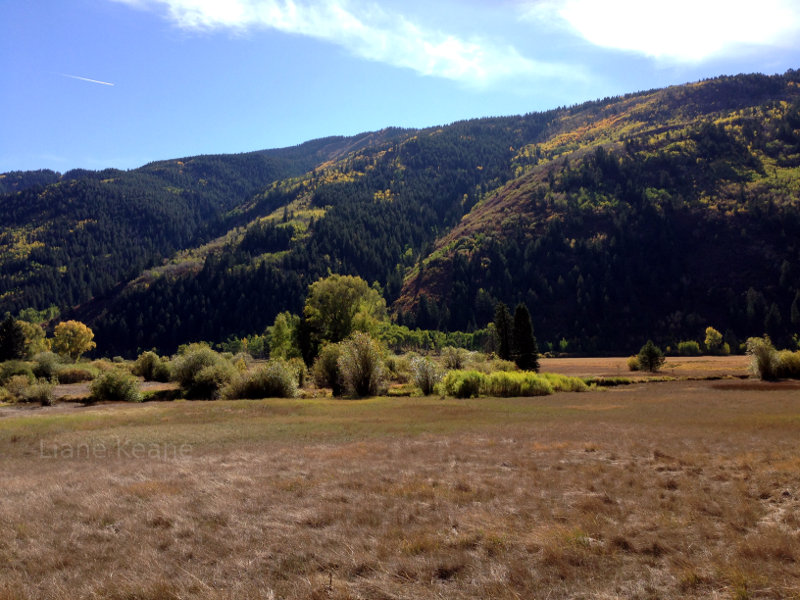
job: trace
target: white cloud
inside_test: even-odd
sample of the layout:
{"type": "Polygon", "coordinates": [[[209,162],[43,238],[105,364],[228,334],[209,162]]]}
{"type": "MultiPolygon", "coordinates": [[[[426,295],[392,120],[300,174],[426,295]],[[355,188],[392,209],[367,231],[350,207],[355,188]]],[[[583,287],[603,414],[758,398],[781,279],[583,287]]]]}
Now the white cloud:
{"type": "Polygon", "coordinates": [[[603,47],[632,51],[658,58],[689,62],[703,61],[748,46],[786,46],[797,45],[797,37],[800,32],[800,3],[794,0],[605,0],[545,0],[530,5],[526,16],[537,21],[559,21],[566,24],[592,44],[603,47]]]}
{"type": "Polygon", "coordinates": [[[313,2],[309,0],[116,0],[138,7],[164,7],[171,20],[181,27],[192,29],[209,29],[224,28],[241,30],[264,28],[311,37],[337,44],[358,57],[413,70],[423,75],[446,78],[481,87],[507,77],[565,77],[563,66],[532,60],[521,55],[515,48],[477,37],[467,38],[428,29],[398,14],[390,13],[373,4],[352,4],[350,0],[326,0],[313,2]]]}

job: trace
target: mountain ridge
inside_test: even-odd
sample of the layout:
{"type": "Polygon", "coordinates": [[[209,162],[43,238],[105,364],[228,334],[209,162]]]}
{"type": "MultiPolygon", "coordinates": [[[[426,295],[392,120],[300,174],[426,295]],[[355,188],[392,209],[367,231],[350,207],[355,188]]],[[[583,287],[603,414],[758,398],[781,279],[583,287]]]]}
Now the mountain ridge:
{"type": "MultiPolygon", "coordinates": [[[[468,120],[419,130],[386,129],[348,137],[321,138],[287,149],[158,161],[131,172],[104,172],[73,181],[98,195],[100,204],[146,203],[131,183],[121,196],[111,180],[133,173],[151,192],[150,213],[127,226],[145,243],[157,239],[148,254],[122,248],[135,262],[99,284],[68,296],[85,306],[74,311],[96,327],[99,342],[123,353],[154,346],[167,350],[198,335],[211,341],[262,331],[280,309],[298,312],[307,284],[330,271],[357,274],[381,286],[400,323],[447,329],[468,329],[485,325],[495,301],[525,302],[541,311],[534,324],[550,342],[565,339],[576,351],[607,351],[627,348],[643,334],[669,341],[693,334],[702,321],[713,321],[736,337],[746,336],[777,310],[784,329],[793,327],[795,283],[772,283],[774,269],[797,273],[800,256],[793,241],[800,156],[797,117],[800,76],[792,70],[780,76],[732,76],[630,94],[527,115],[468,120]],[[713,253],[706,252],[718,271],[690,268],[690,259],[674,249],[674,241],[698,249],[691,223],[699,218],[697,230],[720,239],[721,248],[741,243],[747,249],[747,272],[735,274],[734,284],[719,283],[725,306],[718,310],[697,291],[696,277],[711,277],[713,290],[727,265],[713,253]],[[624,311],[605,314],[602,307],[630,301],[629,313],[649,298],[638,290],[652,284],[669,287],[672,306],[657,302],[646,313],[650,330],[624,311]],[[675,264],[651,276],[635,256],[647,239],[619,229],[624,224],[645,229],[660,244],[658,260],[675,264]],[[183,217],[192,225],[178,229],[174,240],[164,239],[166,223],[183,217]],[[592,322],[621,320],[631,324],[624,336],[592,322]],[[785,229],[778,248],[763,227],[766,223],[785,229]],[[630,272],[618,273],[604,263],[609,255],[630,272]],[[682,293],[703,310],[686,312],[682,293]],[[672,291],[672,281],[688,277],[693,280],[672,291]],[[735,227],[754,237],[735,238],[735,227]],[[562,246],[566,233],[574,248],[562,246]],[[614,293],[624,287],[630,298],[614,293]]],[[[63,287],[24,296],[25,268],[36,264],[48,234],[69,233],[42,221],[20,219],[0,231],[0,245],[17,257],[15,272],[7,259],[0,267],[0,309],[63,302],[63,287]],[[16,303],[8,301],[15,284],[24,294],[16,303]]],[[[0,195],[3,211],[22,195],[30,199],[46,191],[57,196],[64,181],[0,195]]],[[[65,265],[54,259],[43,267],[42,282],[65,265]]],[[[47,173],[33,171],[28,180],[47,180],[47,173]]],[[[76,228],[80,222],[75,211],[66,213],[76,228]]],[[[117,250],[108,243],[97,246],[112,254],[117,250]]]]}

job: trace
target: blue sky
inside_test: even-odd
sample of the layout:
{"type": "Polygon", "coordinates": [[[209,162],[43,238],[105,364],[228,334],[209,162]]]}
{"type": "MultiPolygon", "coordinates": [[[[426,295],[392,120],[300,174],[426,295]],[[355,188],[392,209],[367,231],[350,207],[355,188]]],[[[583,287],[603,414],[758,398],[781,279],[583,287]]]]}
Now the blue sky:
{"type": "Polygon", "coordinates": [[[426,127],[474,117],[519,114],[719,75],[747,72],[780,73],[800,66],[800,3],[796,0],[497,0],[385,0],[0,0],[0,171],[48,168],[63,172],[72,168],[134,168],[150,161],[201,154],[239,152],[292,145],[327,135],[348,135],[389,126],[426,127]]]}

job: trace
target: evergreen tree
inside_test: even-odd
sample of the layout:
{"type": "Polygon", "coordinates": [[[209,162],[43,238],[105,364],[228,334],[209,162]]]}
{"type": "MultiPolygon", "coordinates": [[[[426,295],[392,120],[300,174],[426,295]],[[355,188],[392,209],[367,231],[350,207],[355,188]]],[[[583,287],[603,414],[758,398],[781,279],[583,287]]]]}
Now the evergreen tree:
{"type": "Polygon", "coordinates": [[[648,340],[646,344],[641,349],[637,357],[639,366],[642,370],[650,372],[657,372],[665,362],[666,360],[662,351],[659,347],[654,344],[652,340],[648,340]]]}
{"type": "Polygon", "coordinates": [[[18,322],[9,315],[0,325],[0,361],[20,359],[25,355],[25,332],[18,322]]]}
{"type": "Polygon", "coordinates": [[[512,345],[513,329],[511,316],[507,307],[503,302],[499,302],[495,308],[495,318],[494,322],[498,341],[497,346],[497,352],[499,357],[504,360],[510,360],[512,356],[512,345]]]}
{"type": "Polygon", "coordinates": [[[538,349],[532,326],[529,312],[525,304],[521,303],[516,307],[514,316],[512,342],[514,360],[520,369],[537,371],[539,370],[538,349]]]}

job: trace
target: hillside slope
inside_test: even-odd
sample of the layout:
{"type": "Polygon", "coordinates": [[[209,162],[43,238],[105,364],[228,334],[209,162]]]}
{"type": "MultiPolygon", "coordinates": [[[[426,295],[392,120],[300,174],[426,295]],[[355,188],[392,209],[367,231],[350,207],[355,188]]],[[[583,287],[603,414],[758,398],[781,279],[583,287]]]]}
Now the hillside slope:
{"type": "Polygon", "coordinates": [[[6,186],[29,187],[0,196],[0,207],[14,217],[0,235],[6,246],[0,266],[0,309],[84,302],[73,314],[91,323],[103,353],[131,353],[151,346],[167,352],[187,341],[260,333],[282,309],[299,312],[308,284],[329,272],[355,273],[381,286],[398,319],[405,324],[450,329],[484,327],[496,301],[528,303],[540,340],[581,352],[631,351],[649,336],[663,343],[698,337],[707,324],[726,331],[730,342],[767,331],[781,341],[800,328],[800,112],[800,74],[791,73],[727,77],[523,116],[472,120],[418,131],[397,130],[310,142],[294,149],[156,163],[132,172],[79,173],[42,188],[48,173],[7,175],[6,186]],[[91,276],[109,271],[111,275],[94,284],[91,276]]]}
{"type": "Polygon", "coordinates": [[[99,172],[76,170],[61,175],[52,171],[18,172],[0,174],[0,212],[4,217],[0,233],[0,312],[52,303],[66,308],[105,294],[120,282],[128,281],[177,250],[194,247],[226,231],[230,224],[223,217],[275,181],[300,174],[356,149],[402,134],[402,130],[387,130],[348,138],[325,138],[290,148],[234,155],[202,156],[153,163],[128,172],[110,169],[99,172]]]}
{"type": "Polygon", "coordinates": [[[654,337],[665,343],[700,337],[708,324],[726,331],[730,342],[766,332],[788,344],[788,333],[800,330],[800,291],[800,97],[796,73],[783,78],[726,78],[650,93],[600,107],[594,120],[539,144],[521,149],[517,157],[520,175],[480,203],[451,231],[437,241],[435,250],[406,281],[395,308],[411,323],[462,328],[489,320],[493,301],[525,302],[532,308],[539,334],[551,343],[564,339],[574,351],[630,350],[638,340],[654,337]]]}

